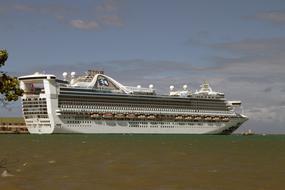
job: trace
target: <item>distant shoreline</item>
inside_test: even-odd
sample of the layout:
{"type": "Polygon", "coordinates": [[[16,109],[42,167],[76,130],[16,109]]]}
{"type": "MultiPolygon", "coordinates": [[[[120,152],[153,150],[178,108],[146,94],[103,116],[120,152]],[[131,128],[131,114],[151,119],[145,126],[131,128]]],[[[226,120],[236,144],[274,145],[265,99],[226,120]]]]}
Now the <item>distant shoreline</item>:
{"type": "Polygon", "coordinates": [[[0,119],[0,134],[24,134],[28,133],[28,131],[23,117],[3,117],[1,118],[0,119]]]}

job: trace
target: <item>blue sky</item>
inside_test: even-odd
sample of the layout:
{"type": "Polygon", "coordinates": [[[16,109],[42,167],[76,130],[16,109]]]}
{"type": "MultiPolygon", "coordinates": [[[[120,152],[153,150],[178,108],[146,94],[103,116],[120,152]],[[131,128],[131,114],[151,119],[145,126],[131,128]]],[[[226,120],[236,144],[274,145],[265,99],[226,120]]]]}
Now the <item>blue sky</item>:
{"type": "MultiPolygon", "coordinates": [[[[10,0],[8,1],[0,0],[0,48],[6,48],[9,52],[9,59],[6,66],[1,69],[18,76],[39,71],[61,75],[63,71],[82,73],[86,70],[93,68],[104,69],[106,73],[124,84],[131,85],[147,85],[152,82],[160,92],[167,92],[169,85],[174,84],[178,89],[185,83],[192,89],[196,89],[203,80],[207,79],[216,90],[225,92],[228,99],[242,99],[245,112],[251,119],[241,127],[240,132],[250,128],[258,132],[285,133],[285,54],[285,1],[281,0],[177,0],[112,0],[78,1],[65,0],[57,1],[10,0]]],[[[0,107],[0,116],[17,116],[21,114],[19,102],[9,105],[9,109],[0,107]]]]}

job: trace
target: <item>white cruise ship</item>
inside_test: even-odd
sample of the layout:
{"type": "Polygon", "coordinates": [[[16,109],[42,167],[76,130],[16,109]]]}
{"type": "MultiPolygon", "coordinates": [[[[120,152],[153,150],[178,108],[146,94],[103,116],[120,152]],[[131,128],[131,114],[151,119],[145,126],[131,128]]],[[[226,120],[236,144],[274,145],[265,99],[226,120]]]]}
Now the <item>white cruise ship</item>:
{"type": "Polygon", "coordinates": [[[63,73],[63,79],[59,79],[54,75],[37,73],[30,75],[19,77],[21,87],[24,91],[22,98],[24,119],[29,132],[33,134],[74,133],[115,134],[230,134],[248,119],[248,118],[237,111],[241,105],[241,101],[227,101],[222,93],[213,91],[207,82],[203,82],[200,89],[195,92],[191,92],[185,84],[181,90],[176,91],[174,86],[170,86],[170,90],[169,95],[157,95],[153,85],[151,85],[147,88],[125,86],[108,76],[104,75],[104,71],[89,70],[84,76],[76,76],[73,71],[71,74],[63,73]]]}

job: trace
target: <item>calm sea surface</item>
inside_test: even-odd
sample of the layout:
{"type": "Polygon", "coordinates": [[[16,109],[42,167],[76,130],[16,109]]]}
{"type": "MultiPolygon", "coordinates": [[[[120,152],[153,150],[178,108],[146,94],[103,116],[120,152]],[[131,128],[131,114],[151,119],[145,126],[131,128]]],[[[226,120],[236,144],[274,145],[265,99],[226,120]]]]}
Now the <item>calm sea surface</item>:
{"type": "Polygon", "coordinates": [[[0,177],[0,190],[52,190],[56,189],[67,190],[87,190],[92,189],[105,190],[181,190],[278,190],[285,190],[285,136],[234,136],[228,136],[166,135],[0,135],[0,170],[1,174],[5,169],[14,176],[8,177],[0,177]]]}

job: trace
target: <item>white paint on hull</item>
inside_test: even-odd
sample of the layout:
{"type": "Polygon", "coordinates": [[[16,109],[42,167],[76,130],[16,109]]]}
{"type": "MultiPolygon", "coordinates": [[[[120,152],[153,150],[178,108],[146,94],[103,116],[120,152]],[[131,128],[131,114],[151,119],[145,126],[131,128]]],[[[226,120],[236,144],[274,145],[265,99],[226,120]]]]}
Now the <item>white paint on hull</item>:
{"type": "Polygon", "coordinates": [[[146,124],[137,124],[136,127],[131,127],[129,121],[103,120],[94,120],[90,123],[74,124],[66,124],[62,122],[61,124],[54,127],[49,126],[45,127],[41,127],[35,126],[28,127],[29,132],[33,134],[40,134],[63,133],[81,133],[85,134],[89,133],[94,134],[219,134],[228,129],[232,127],[241,125],[247,119],[242,117],[237,118],[232,118],[227,122],[177,122],[166,122],[162,124],[162,122],[157,122],[160,124],[154,125],[150,123],[154,121],[147,122],[145,121],[137,121],[137,123],[148,123],[146,124]],[[178,125],[178,123],[185,123],[185,125],[178,125]]]}

